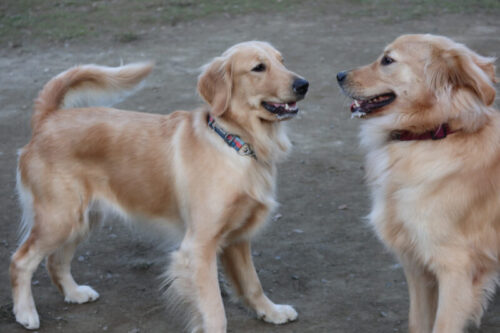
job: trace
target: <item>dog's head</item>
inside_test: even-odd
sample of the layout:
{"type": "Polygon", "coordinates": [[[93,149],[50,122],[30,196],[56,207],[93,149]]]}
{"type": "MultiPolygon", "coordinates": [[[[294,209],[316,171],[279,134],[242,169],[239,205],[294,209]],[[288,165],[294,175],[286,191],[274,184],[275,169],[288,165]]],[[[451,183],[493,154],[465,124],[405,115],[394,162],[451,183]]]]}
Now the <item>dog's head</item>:
{"type": "Polygon", "coordinates": [[[238,44],[232,47],[206,65],[198,81],[198,89],[199,93],[211,107],[213,116],[220,116],[227,112],[233,112],[240,113],[248,110],[248,115],[239,115],[247,117],[255,116],[267,121],[275,121],[292,118],[299,112],[296,102],[304,98],[307,92],[309,83],[301,77],[287,69],[283,63],[283,57],[276,49],[266,42],[251,41],[238,44]]]}
{"type": "Polygon", "coordinates": [[[494,59],[480,56],[463,45],[441,36],[425,35],[403,35],[386,47],[382,55],[374,63],[349,71],[337,73],[338,83],[346,94],[355,100],[350,107],[353,115],[368,119],[390,115],[401,127],[419,129],[450,121],[471,122],[473,114],[477,114],[495,101],[495,74],[494,59]]]}

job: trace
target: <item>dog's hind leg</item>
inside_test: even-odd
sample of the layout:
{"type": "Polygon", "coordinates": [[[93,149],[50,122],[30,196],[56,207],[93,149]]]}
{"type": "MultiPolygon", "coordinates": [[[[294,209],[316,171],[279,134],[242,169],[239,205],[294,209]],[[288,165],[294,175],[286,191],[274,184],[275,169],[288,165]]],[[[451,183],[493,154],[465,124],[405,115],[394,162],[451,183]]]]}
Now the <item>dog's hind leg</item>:
{"type": "Polygon", "coordinates": [[[37,239],[36,228],[18,249],[13,256],[10,266],[10,274],[14,305],[13,310],[17,322],[29,329],[35,329],[39,328],[39,317],[35,305],[31,289],[31,280],[34,272],[46,254],[40,250],[39,240],[37,239]]]}
{"type": "Polygon", "coordinates": [[[242,297],[246,303],[256,311],[258,317],[269,323],[278,324],[282,324],[297,319],[297,313],[293,307],[289,305],[279,305],[272,302],[265,294],[258,277],[252,259],[250,245],[250,241],[242,241],[225,247],[220,257],[226,273],[238,295],[242,297]]]}
{"type": "Polygon", "coordinates": [[[51,222],[45,224],[45,219],[50,219],[52,214],[35,209],[35,221],[28,237],[13,255],[10,267],[10,273],[14,304],[13,311],[18,322],[29,329],[37,329],[39,326],[39,317],[35,305],[31,289],[31,282],[32,276],[41,261],[56,249],[64,242],[66,232],[61,232],[54,228],[51,222]]]}
{"type": "Polygon", "coordinates": [[[53,282],[63,294],[67,303],[76,303],[80,304],[96,300],[99,298],[99,294],[89,286],[83,285],[78,285],[73,278],[70,267],[72,259],[80,240],[80,237],[72,241],[69,241],[59,248],[47,258],[47,268],[53,282]]]}
{"type": "Polygon", "coordinates": [[[65,301],[69,303],[76,303],[80,304],[97,300],[100,296],[94,289],[89,286],[83,285],[78,285],[75,281],[71,273],[71,262],[78,245],[86,236],[88,230],[92,224],[95,224],[100,217],[99,216],[87,211],[80,218],[82,223],[78,223],[80,229],[76,236],[68,240],[47,258],[47,269],[53,282],[65,297],[65,301]]]}
{"type": "Polygon", "coordinates": [[[27,238],[13,255],[10,267],[10,273],[14,305],[13,310],[17,321],[28,329],[37,329],[39,325],[39,320],[31,290],[31,277],[41,261],[62,246],[71,242],[81,234],[82,222],[80,218],[81,212],[80,206],[81,198],[65,191],[60,191],[57,196],[53,197],[49,194],[45,197],[35,200],[33,219],[33,224],[27,238]]]}

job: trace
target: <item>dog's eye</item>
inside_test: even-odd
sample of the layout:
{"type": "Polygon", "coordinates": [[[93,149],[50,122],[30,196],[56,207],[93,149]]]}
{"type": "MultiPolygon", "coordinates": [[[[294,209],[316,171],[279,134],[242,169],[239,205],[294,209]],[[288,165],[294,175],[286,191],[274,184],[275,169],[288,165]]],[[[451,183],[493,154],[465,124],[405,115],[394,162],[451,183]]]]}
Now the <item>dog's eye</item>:
{"type": "Polygon", "coordinates": [[[259,64],[253,68],[252,67],[252,71],[257,72],[262,72],[266,70],[266,68],[265,64],[261,63],[259,64]]]}
{"type": "Polygon", "coordinates": [[[384,56],[381,60],[381,65],[385,66],[389,65],[394,62],[395,62],[395,60],[388,56],[384,56]]]}

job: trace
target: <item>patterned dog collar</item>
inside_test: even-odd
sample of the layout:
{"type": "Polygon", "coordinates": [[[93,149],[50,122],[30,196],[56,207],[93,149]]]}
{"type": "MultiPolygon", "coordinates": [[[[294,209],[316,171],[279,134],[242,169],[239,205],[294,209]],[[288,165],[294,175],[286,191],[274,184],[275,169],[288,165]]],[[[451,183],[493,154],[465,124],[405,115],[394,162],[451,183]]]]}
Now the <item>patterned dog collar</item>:
{"type": "Polygon", "coordinates": [[[250,156],[257,160],[255,153],[252,149],[250,145],[244,142],[239,136],[232,134],[228,133],[216,123],[214,118],[209,114],[207,118],[208,126],[216,132],[228,145],[236,150],[240,155],[245,156],[250,156]]]}

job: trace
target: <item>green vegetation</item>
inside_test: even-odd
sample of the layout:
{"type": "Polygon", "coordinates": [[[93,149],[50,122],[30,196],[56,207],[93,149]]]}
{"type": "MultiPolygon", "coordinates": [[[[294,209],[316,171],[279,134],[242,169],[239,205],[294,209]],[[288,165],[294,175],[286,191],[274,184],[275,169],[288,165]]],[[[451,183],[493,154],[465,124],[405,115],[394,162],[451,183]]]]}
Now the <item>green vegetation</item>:
{"type": "Polygon", "coordinates": [[[300,1],[296,0],[213,0],[126,0],[116,1],[102,0],[98,1],[80,0],[3,0],[0,4],[0,44],[9,43],[18,43],[22,40],[33,39],[52,41],[63,41],[77,38],[94,36],[101,33],[110,34],[117,40],[121,42],[131,42],[140,38],[138,32],[155,26],[168,25],[174,25],[180,22],[223,13],[234,14],[243,14],[251,12],[280,11],[287,10],[300,1]]]}
{"type": "Polygon", "coordinates": [[[401,1],[385,0],[352,0],[352,3],[358,5],[361,9],[356,13],[359,15],[380,15],[382,23],[390,23],[421,18],[425,16],[438,16],[443,14],[474,13],[500,13],[500,0],[405,0],[401,1]]]}
{"type": "Polygon", "coordinates": [[[255,12],[281,12],[304,8],[320,13],[326,10],[359,15],[378,15],[383,23],[420,18],[427,15],[439,15],[444,13],[477,12],[490,12],[500,13],[500,0],[405,0],[401,1],[383,0],[340,0],[334,1],[320,0],[146,0],[2,0],[0,4],[0,47],[8,43],[13,47],[27,41],[37,41],[41,43],[91,38],[102,33],[122,43],[133,42],[141,38],[142,34],[154,27],[176,24],[208,16],[227,15],[237,15],[255,12]]]}

